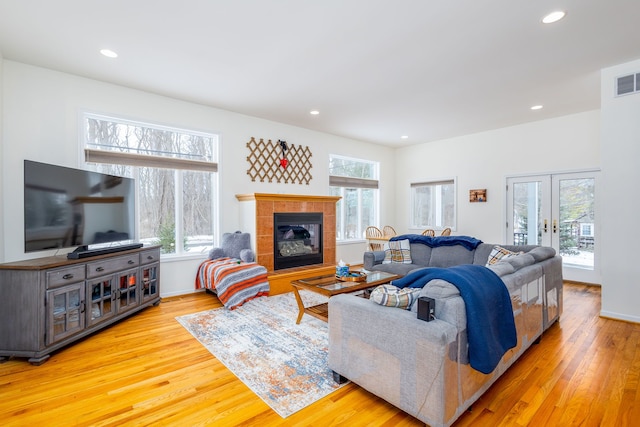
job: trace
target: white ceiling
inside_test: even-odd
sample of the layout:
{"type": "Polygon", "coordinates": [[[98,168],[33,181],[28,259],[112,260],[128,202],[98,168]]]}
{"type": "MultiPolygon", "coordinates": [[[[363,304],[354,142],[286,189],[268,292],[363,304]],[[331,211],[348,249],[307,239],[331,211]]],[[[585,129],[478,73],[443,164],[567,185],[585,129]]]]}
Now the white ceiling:
{"type": "Polygon", "coordinates": [[[31,64],[323,132],[391,146],[421,143],[600,108],[600,69],[640,58],[640,0],[206,0],[0,0],[0,51],[5,59],[31,64]],[[542,25],[542,16],[557,9],[567,10],[567,18],[555,24],[542,25]],[[109,48],[120,54],[116,60],[99,55],[100,48],[109,48]],[[530,111],[534,104],[544,104],[543,110],[530,111]],[[314,108],[321,112],[315,117],[308,113],[314,108]]]}

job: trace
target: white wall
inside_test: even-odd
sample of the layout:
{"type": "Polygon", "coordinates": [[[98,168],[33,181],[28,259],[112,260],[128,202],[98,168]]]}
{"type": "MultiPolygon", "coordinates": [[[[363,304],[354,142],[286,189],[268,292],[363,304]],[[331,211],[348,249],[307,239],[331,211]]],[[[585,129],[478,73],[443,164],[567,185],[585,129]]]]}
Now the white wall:
{"type": "Polygon", "coordinates": [[[601,243],[603,288],[601,315],[640,323],[640,288],[638,284],[640,276],[640,267],[636,245],[640,240],[640,231],[637,226],[640,209],[640,198],[636,195],[640,182],[640,169],[638,165],[640,158],[640,92],[615,98],[615,78],[628,74],[640,72],[640,60],[601,70],[601,116],[602,130],[601,137],[602,165],[603,199],[601,243]]]}
{"type": "Polygon", "coordinates": [[[457,229],[453,234],[473,236],[489,243],[504,243],[506,238],[505,185],[507,176],[523,174],[545,173],[595,168],[600,166],[600,120],[599,111],[591,111],[583,113],[536,122],[399,149],[396,153],[396,223],[403,232],[419,232],[423,230],[409,229],[410,183],[455,177],[457,185],[457,229]],[[469,193],[470,189],[487,189],[487,203],[469,203],[469,193]]]}
{"type": "MultiPolygon", "coordinates": [[[[234,195],[253,192],[328,195],[328,156],[333,153],[381,162],[382,223],[392,222],[394,213],[394,177],[393,164],[394,150],[390,148],[312,131],[174,99],[80,77],[10,61],[3,61],[2,98],[4,105],[2,120],[4,124],[2,147],[2,173],[5,179],[0,188],[7,203],[0,213],[4,218],[3,255],[0,259],[5,262],[54,254],[50,252],[25,254],[23,250],[23,160],[27,159],[80,168],[79,114],[85,110],[167,125],[216,132],[221,135],[220,176],[220,228],[221,232],[238,230],[241,222],[239,204],[234,195]],[[249,153],[245,143],[252,137],[286,141],[291,144],[309,146],[312,153],[312,182],[308,185],[251,182],[246,172],[249,166],[246,158],[249,153]]],[[[162,263],[162,296],[192,292],[198,260],[171,260],[162,263]]],[[[352,245],[340,245],[337,255],[349,262],[361,262],[364,243],[352,245]]]]}

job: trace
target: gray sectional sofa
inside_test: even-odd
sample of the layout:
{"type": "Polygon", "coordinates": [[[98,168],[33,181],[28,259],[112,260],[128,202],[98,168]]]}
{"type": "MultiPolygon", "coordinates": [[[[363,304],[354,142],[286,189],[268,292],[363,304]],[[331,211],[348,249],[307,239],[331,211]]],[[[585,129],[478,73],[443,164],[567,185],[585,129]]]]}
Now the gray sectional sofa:
{"type": "MultiPolygon", "coordinates": [[[[510,297],[518,343],[504,354],[493,371],[485,375],[469,365],[466,307],[457,287],[442,279],[431,280],[419,291],[420,295],[435,299],[435,320],[427,322],[416,318],[417,303],[408,310],[380,305],[371,300],[345,294],[332,297],[329,301],[329,366],[336,374],[352,381],[431,426],[449,426],[474,402],[558,319],[562,311],[562,262],[553,249],[548,247],[498,245],[503,248],[524,253],[500,261],[488,267],[502,279],[510,297]]],[[[404,275],[413,270],[429,267],[449,267],[466,264],[485,265],[492,250],[497,245],[481,243],[471,250],[460,245],[430,247],[422,243],[410,243],[411,264],[391,263],[383,264],[384,252],[367,252],[364,256],[364,266],[366,270],[386,271],[404,275]]]]}

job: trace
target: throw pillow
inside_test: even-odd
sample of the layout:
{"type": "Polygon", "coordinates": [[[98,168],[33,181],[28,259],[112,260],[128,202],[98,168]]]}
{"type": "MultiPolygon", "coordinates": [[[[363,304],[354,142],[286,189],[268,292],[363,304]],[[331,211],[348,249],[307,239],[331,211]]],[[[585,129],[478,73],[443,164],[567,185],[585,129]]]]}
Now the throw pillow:
{"type": "Polygon", "coordinates": [[[410,250],[410,244],[408,239],[403,240],[398,240],[386,242],[384,245],[385,257],[382,264],[397,263],[411,264],[412,262],[410,250]]]}
{"type": "Polygon", "coordinates": [[[420,293],[421,289],[403,288],[399,288],[393,285],[387,284],[385,285],[381,285],[374,288],[370,295],[370,299],[379,304],[384,306],[401,308],[404,309],[410,309],[413,304],[417,299],[420,293]]]}
{"type": "Polygon", "coordinates": [[[507,258],[519,255],[525,253],[521,251],[519,252],[513,252],[499,246],[494,246],[488,258],[488,260],[485,266],[489,266],[495,264],[500,261],[507,258]]]}

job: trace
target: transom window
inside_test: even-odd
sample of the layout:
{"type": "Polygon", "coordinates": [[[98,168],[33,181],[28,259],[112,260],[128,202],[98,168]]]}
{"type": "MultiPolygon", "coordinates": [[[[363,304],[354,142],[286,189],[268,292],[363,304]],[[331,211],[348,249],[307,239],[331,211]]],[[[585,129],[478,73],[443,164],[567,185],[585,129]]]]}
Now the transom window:
{"type": "Polygon", "coordinates": [[[411,220],[412,228],[428,228],[441,229],[449,227],[455,230],[456,218],[456,195],[455,180],[446,180],[416,183],[411,184],[411,195],[412,213],[411,220]]]}
{"type": "Polygon", "coordinates": [[[341,198],[336,205],[336,237],[338,241],[357,240],[364,239],[365,230],[368,226],[378,224],[378,187],[379,163],[365,160],[351,158],[335,155],[330,155],[329,173],[330,189],[330,194],[341,198]]]}
{"type": "Polygon", "coordinates": [[[217,165],[218,135],[124,120],[116,118],[88,114],[84,114],[84,158],[96,171],[135,178],[136,182],[137,239],[144,243],[160,244],[162,254],[205,253],[212,247],[214,234],[214,218],[218,215],[214,208],[217,204],[217,165]]]}

